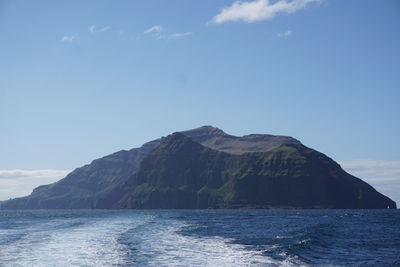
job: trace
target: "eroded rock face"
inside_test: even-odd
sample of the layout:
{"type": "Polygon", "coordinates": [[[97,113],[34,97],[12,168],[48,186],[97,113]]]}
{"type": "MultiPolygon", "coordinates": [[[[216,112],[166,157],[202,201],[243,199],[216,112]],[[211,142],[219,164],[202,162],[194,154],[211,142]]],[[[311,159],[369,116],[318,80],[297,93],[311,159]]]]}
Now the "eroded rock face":
{"type": "Polygon", "coordinates": [[[375,208],[396,208],[396,203],[378,192],[365,182],[348,174],[335,162],[321,153],[304,146],[297,140],[290,137],[254,134],[241,137],[230,136],[219,129],[209,126],[173,134],[165,138],[155,140],[145,144],[141,147],[127,151],[123,150],[102,158],[75,170],[58,182],[36,188],[31,195],[1,203],[2,209],[101,208],[375,208]]]}

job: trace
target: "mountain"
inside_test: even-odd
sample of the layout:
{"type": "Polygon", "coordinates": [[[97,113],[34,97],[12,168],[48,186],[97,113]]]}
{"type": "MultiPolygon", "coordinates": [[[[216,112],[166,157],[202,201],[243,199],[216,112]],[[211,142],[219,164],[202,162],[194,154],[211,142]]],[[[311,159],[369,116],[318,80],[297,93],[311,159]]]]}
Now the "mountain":
{"type": "Polygon", "coordinates": [[[250,135],[239,137],[228,135],[221,130],[210,126],[204,126],[199,128],[174,134],[145,144],[141,147],[127,151],[123,150],[94,161],[90,164],[77,169],[58,182],[37,188],[28,196],[7,201],[1,204],[1,209],[75,208],[236,208],[396,208],[396,203],[380,193],[363,181],[347,173],[334,161],[321,153],[306,147],[297,140],[290,137],[267,135],[250,135]]]}
{"type": "Polygon", "coordinates": [[[348,174],[334,161],[323,154],[299,144],[286,144],[273,149],[267,152],[247,153],[239,155],[230,154],[210,149],[197,143],[180,133],[175,133],[167,138],[152,152],[143,161],[140,169],[129,181],[125,186],[126,190],[123,197],[116,207],[121,208],[183,208],[187,209],[206,208],[352,208],[356,209],[396,207],[394,202],[379,193],[365,182],[348,174]]]}

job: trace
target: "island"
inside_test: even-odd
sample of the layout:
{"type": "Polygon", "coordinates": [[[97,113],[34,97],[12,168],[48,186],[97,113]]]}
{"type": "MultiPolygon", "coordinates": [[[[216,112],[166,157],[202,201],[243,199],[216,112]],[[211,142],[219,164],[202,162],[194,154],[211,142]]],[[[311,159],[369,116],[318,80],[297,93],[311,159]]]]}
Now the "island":
{"type": "Polygon", "coordinates": [[[76,169],[59,181],[49,185],[38,186],[29,196],[9,200],[0,203],[0,209],[387,209],[396,209],[396,203],[376,190],[367,183],[343,170],[340,165],[326,155],[304,145],[293,137],[261,134],[252,134],[239,137],[230,135],[219,129],[211,126],[204,126],[192,130],[177,132],[149,142],[138,148],[120,151],[96,160],[89,164],[76,169]]]}

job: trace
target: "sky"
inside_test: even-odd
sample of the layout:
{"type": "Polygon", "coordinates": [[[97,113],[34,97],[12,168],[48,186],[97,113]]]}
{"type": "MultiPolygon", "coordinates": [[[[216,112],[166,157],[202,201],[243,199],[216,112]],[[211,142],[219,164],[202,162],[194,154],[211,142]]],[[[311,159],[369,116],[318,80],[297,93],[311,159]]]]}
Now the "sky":
{"type": "Polygon", "coordinates": [[[260,133],[294,136],[307,146],[322,152],[340,163],[344,169],[370,183],[381,192],[400,202],[400,51],[400,2],[396,0],[252,0],[242,1],[220,0],[199,1],[189,0],[129,0],[44,1],[0,0],[0,200],[29,194],[35,186],[56,181],[72,170],[93,160],[122,149],[129,149],[173,132],[211,124],[233,135],[260,133]]]}

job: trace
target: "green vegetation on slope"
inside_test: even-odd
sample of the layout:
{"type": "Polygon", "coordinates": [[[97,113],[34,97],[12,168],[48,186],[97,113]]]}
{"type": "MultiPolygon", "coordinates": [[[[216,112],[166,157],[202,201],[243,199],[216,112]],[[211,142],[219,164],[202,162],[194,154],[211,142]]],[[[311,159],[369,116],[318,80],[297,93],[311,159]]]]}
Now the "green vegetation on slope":
{"type": "Polygon", "coordinates": [[[162,144],[143,160],[140,170],[132,177],[126,187],[132,189],[127,191],[121,199],[116,207],[123,208],[378,208],[395,207],[395,203],[379,193],[366,183],[348,174],[334,161],[322,154],[299,144],[284,145],[267,152],[247,153],[240,155],[234,155],[209,149],[195,142],[181,134],[176,133],[163,140],[162,144]]]}

